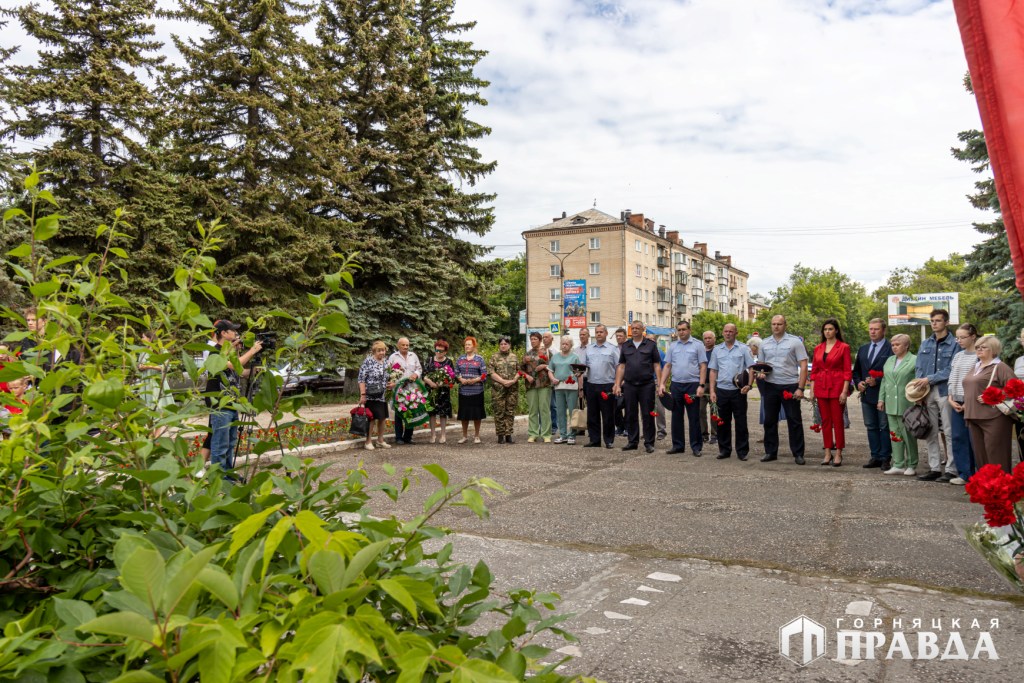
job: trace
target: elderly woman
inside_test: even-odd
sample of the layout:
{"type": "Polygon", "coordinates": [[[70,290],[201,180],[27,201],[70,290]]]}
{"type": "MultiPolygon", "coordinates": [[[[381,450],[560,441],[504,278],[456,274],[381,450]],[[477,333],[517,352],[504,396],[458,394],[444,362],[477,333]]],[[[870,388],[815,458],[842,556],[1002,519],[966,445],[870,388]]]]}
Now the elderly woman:
{"type": "Polygon", "coordinates": [[[901,416],[912,404],[906,393],[907,385],[915,376],[916,355],[909,353],[910,337],[905,334],[897,334],[890,340],[893,353],[886,361],[883,368],[883,376],[879,390],[878,410],[886,413],[893,435],[891,468],[882,473],[888,475],[903,474],[909,476],[915,475],[918,462],[918,452],[917,439],[908,434],[901,416]]]}
{"type": "Polygon", "coordinates": [[[567,443],[575,446],[575,430],[569,428],[568,422],[571,418],[572,412],[576,408],[579,384],[571,365],[580,363],[578,356],[572,349],[573,341],[571,336],[565,334],[560,341],[560,352],[551,354],[550,363],[551,378],[554,386],[554,394],[556,410],[558,435],[554,440],[555,444],[567,443]]]}
{"type": "Polygon", "coordinates": [[[547,350],[541,343],[541,333],[531,331],[530,338],[531,348],[524,355],[521,369],[526,386],[526,396],[528,408],[528,443],[536,442],[541,439],[545,442],[551,442],[551,425],[549,407],[551,396],[551,379],[549,369],[549,359],[547,350]]]}
{"type": "Polygon", "coordinates": [[[395,382],[390,381],[385,358],[387,354],[387,347],[384,342],[378,340],[373,343],[370,354],[364,361],[358,373],[358,381],[360,389],[360,404],[365,406],[372,414],[372,420],[366,436],[364,446],[365,450],[374,450],[372,435],[375,423],[377,428],[377,446],[384,448],[392,447],[384,439],[384,429],[388,414],[387,404],[385,400],[385,394],[387,390],[395,386],[395,382]]]}
{"type": "Polygon", "coordinates": [[[843,451],[845,447],[845,438],[843,414],[848,396],[852,370],[850,347],[843,341],[839,322],[834,317],[824,321],[821,328],[821,341],[814,350],[811,377],[814,395],[818,403],[820,413],[825,457],[820,465],[842,466],[843,451]],[[833,457],[833,446],[837,452],[833,457]]]}
{"type": "Polygon", "coordinates": [[[995,336],[984,336],[976,342],[975,349],[977,360],[972,370],[963,378],[964,412],[978,468],[990,463],[998,465],[1009,474],[1011,468],[1013,420],[1001,412],[994,406],[986,405],[982,399],[982,393],[989,387],[1003,388],[1007,381],[1014,378],[1014,372],[998,358],[1003,348],[1000,341],[995,336]]]}
{"type": "Polygon", "coordinates": [[[979,335],[974,325],[966,323],[958,327],[954,336],[962,351],[952,357],[949,379],[947,399],[951,407],[952,452],[959,476],[950,480],[950,484],[963,485],[976,471],[974,450],[971,443],[969,431],[964,416],[964,407],[965,399],[963,385],[963,380],[966,375],[973,371],[976,361],[975,345],[979,335]]]}
{"type": "Polygon", "coordinates": [[[468,426],[470,420],[474,422],[474,443],[480,444],[480,433],[481,421],[485,417],[484,394],[484,384],[487,374],[487,369],[485,359],[477,353],[477,340],[471,336],[464,340],[464,355],[460,356],[456,362],[456,373],[458,381],[461,385],[459,389],[459,404],[457,417],[462,423],[462,438],[457,442],[462,445],[468,441],[468,426]]]}
{"type": "Polygon", "coordinates": [[[449,344],[445,339],[437,339],[434,345],[434,356],[423,364],[423,381],[429,388],[432,408],[429,412],[430,443],[446,443],[447,420],[453,417],[450,388],[451,384],[448,378],[456,376],[454,365],[447,355],[449,344]],[[435,432],[435,421],[439,421],[440,431],[440,439],[435,432]]]}

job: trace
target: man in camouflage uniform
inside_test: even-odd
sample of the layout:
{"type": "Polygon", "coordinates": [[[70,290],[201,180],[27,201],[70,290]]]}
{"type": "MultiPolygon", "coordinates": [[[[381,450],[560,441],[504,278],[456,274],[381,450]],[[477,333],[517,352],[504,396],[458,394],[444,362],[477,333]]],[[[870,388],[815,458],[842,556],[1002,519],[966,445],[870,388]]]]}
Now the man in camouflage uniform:
{"type": "Polygon", "coordinates": [[[519,363],[515,354],[511,353],[511,345],[508,337],[502,337],[499,342],[499,351],[493,354],[488,362],[492,384],[492,409],[498,443],[514,443],[512,436],[515,416],[518,406],[519,363]]]}

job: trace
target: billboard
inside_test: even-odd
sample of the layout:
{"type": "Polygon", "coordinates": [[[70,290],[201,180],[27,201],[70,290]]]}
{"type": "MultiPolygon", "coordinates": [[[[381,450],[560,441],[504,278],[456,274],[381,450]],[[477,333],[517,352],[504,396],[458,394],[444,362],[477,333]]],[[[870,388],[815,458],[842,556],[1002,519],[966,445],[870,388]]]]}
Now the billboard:
{"type": "Polygon", "coordinates": [[[564,280],[563,285],[563,316],[565,329],[575,329],[587,327],[586,294],[586,280],[564,280]]]}
{"type": "Polygon", "coordinates": [[[926,326],[930,324],[929,314],[933,309],[946,310],[949,314],[949,324],[959,324],[959,295],[956,291],[947,293],[901,294],[893,294],[887,295],[888,309],[888,322],[889,326],[898,325],[921,325],[926,326]]]}

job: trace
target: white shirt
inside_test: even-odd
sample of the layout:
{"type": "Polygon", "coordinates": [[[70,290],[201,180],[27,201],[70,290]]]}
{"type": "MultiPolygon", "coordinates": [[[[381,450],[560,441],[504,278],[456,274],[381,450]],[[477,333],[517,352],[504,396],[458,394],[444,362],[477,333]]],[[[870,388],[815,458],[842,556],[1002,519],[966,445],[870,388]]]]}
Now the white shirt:
{"type": "Polygon", "coordinates": [[[401,353],[396,351],[388,358],[387,365],[389,369],[397,363],[400,367],[403,373],[401,379],[405,379],[411,377],[414,373],[418,377],[422,376],[423,372],[421,364],[417,356],[414,352],[410,351],[403,357],[401,353]]]}

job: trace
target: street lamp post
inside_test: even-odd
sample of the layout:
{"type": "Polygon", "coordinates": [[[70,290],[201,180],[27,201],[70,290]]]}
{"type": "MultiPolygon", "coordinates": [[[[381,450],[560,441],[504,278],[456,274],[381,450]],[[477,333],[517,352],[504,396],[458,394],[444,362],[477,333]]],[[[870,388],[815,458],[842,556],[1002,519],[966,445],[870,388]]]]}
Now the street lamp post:
{"type": "Polygon", "coordinates": [[[542,246],[540,248],[547,252],[559,262],[559,294],[561,313],[561,321],[564,325],[565,318],[564,281],[564,261],[576,251],[585,246],[585,242],[581,244],[563,256],[559,257],[559,252],[553,252],[542,246]]]}

